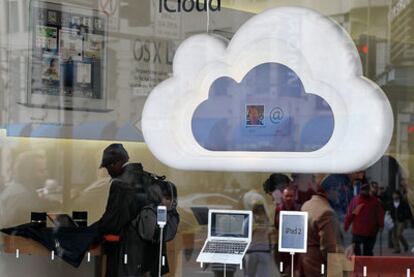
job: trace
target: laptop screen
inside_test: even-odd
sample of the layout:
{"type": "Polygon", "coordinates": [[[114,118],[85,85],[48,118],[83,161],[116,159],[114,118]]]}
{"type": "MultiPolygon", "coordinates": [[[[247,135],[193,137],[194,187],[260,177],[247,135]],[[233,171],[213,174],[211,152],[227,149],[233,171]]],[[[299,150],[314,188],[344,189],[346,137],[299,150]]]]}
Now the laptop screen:
{"type": "Polygon", "coordinates": [[[225,213],[217,213],[213,212],[211,215],[211,237],[221,237],[244,238],[249,238],[249,214],[225,213]]]}

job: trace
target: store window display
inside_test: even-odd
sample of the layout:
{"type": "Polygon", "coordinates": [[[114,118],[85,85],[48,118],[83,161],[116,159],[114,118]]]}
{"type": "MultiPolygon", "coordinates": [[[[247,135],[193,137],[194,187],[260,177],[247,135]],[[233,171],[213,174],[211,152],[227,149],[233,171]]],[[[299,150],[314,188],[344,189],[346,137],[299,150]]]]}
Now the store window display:
{"type": "MultiPolygon", "coordinates": [[[[220,9],[211,1],[198,1],[199,10],[185,11],[181,6],[189,1],[160,1],[169,7],[160,11],[159,1],[119,2],[112,12],[101,19],[100,2],[66,1],[86,8],[78,14],[66,12],[48,14],[46,9],[31,18],[29,2],[10,0],[0,4],[0,103],[0,125],[9,131],[6,136],[0,129],[0,227],[7,227],[27,222],[32,211],[67,213],[78,210],[88,211],[89,225],[104,213],[111,186],[105,167],[95,172],[101,161],[101,151],[111,143],[123,143],[131,160],[140,161],[146,170],[168,176],[175,183],[180,194],[177,208],[181,216],[176,239],[167,244],[169,276],[192,276],[222,274],[222,265],[200,269],[195,260],[206,232],[206,226],[197,221],[191,208],[252,209],[257,216],[257,249],[266,251],[267,232],[276,232],[273,224],[276,206],[285,204],[284,187],[293,186],[295,204],[303,205],[319,194],[316,187],[318,175],[292,170],[273,170],[271,162],[264,163],[268,168],[261,174],[257,159],[249,159],[245,166],[257,168],[243,174],[236,168],[242,158],[226,162],[227,170],[212,160],[209,164],[215,169],[210,171],[177,169],[181,156],[197,148],[187,143],[188,136],[181,140],[183,148],[173,154],[169,165],[153,155],[142,135],[142,111],[147,98],[155,87],[170,77],[175,78],[173,67],[184,66],[189,61],[214,58],[220,53],[208,44],[200,44],[194,48],[201,59],[193,59],[189,51],[182,52],[183,63],[173,64],[175,51],[185,39],[196,34],[220,35],[230,40],[251,17],[270,8],[287,6],[279,1],[221,1],[220,9]],[[59,87],[65,90],[65,98],[58,98],[62,107],[90,107],[104,98],[108,102],[96,112],[77,111],[39,107],[29,108],[17,103],[27,98],[30,85],[34,91],[31,97],[44,99],[57,96],[59,87]],[[287,176],[280,186],[263,190],[262,185],[269,177],[271,171],[287,176]],[[41,52],[39,56],[27,47],[34,37],[41,52]],[[246,205],[244,196],[254,190],[256,203],[246,205]],[[36,71],[34,83],[28,81],[28,71],[36,71]],[[98,88],[106,77],[107,83],[105,91],[98,88]],[[28,59],[41,61],[29,67],[28,59]],[[83,97],[84,103],[70,102],[83,97]],[[46,141],[33,136],[50,137],[46,141]],[[105,28],[105,35],[95,31],[105,28]],[[23,133],[17,126],[26,126],[23,133]]],[[[379,161],[368,167],[365,173],[352,170],[333,172],[327,186],[337,187],[328,191],[328,203],[324,207],[334,210],[338,221],[334,227],[342,231],[343,241],[336,242],[335,250],[352,244],[352,224],[346,234],[342,229],[353,197],[359,197],[363,187],[369,183],[395,226],[378,231],[372,251],[374,260],[380,255],[389,257],[410,256],[414,244],[413,217],[408,212],[414,207],[413,108],[413,69],[409,27],[414,19],[413,2],[400,0],[370,1],[290,1],[291,5],[313,10],[345,29],[354,52],[350,57],[329,42],[310,54],[310,59],[325,51],[349,61],[360,60],[360,76],[366,76],[384,92],[392,106],[392,116],[386,116],[394,125],[390,142],[385,154],[379,161]]],[[[293,105],[283,109],[276,109],[277,103],[295,101],[297,95],[280,94],[282,101],[252,101],[233,103],[229,95],[224,102],[219,99],[200,106],[200,112],[210,116],[194,119],[194,126],[177,121],[180,126],[191,129],[211,152],[235,148],[229,139],[240,133],[231,133],[232,124],[217,118],[224,115],[238,120],[242,135],[252,133],[268,135],[266,127],[274,126],[286,149],[305,149],[311,152],[321,146],[321,136],[327,141],[343,114],[315,119],[301,129],[298,122],[287,119],[286,111],[305,114],[312,109],[323,115],[332,110],[332,103],[313,97],[319,90],[305,90],[311,96],[303,99],[303,105],[293,105]],[[287,139],[285,126],[290,128],[293,139],[287,139]]],[[[0,270],[10,277],[27,275],[29,271],[34,276],[93,276],[98,271],[94,264],[100,257],[85,258],[79,268],[75,269],[47,255],[42,258],[36,253],[15,258],[15,251],[0,254],[0,270]]],[[[179,95],[187,104],[191,102],[181,87],[171,91],[171,97],[164,97],[161,105],[155,105],[156,115],[173,119],[185,112],[172,97],[179,95]]],[[[227,276],[258,275],[262,267],[255,257],[262,255],[268,257],[268,252],[251,252],[245,262],[259,267],[230,268],[227,276]]],[[[170,142],[178,138],[173,125],[154,120],[151,124],[172,131],[169,135],[155,134],[161,145],[155,151],[171,151],[170,142]]],[[[267,73],[252,71],[248,79],[266,81],[276,90],[281,87],[274,70],[267,73]]],[[[346,142],[354,147],[362,136],[368,141],[380,137],[362,128],[347,135],[346,142]]],[[[352,113],[357,122],[364,119],[363,114],[374,108],[369,103],[362,105],[365,94],[356,92],[352,104],[364,106],[362,111],[352,113]]],[[[316,59],[319,66],[340,77],[348,74],[337,64],[326,66],[335,59],[316,59]]],[[[255,150],[267,147],[254,137],[240,141],[242,146],[255,150]]],[[[197,66],[188,66],[185,76],[190,84],[198,83],[193,77],[197,66]]],[[[344,164],[344,157],[334,154],[326,165],[331,166],[344,164]]],[[[272,259],[270,266],[275,277],[279,274],[280,258],[272,259]]],[[[306,61],[292,71],[285,70],[294,77],[311,64],[306,61]]],[[[320,34],[328,41],[326,30],[319,25],[319,32],[305,33],[309,38],[320,34]]],[[[306,30],[289,17],[291,32],[306,30]]],[[[238,82],[231,82],[238,97],[243,87],[238,82]]],[[[260,28],[254,28],[249,40],[260,34],[260,28]]],[[[291,39],[289,43],[303,48],[302,42],[291,39]]],[[[297,78],[291,78],[290,87],[298,86],[297,78]]],[[[363,153],[366,149],[346,152],[355,157],[353,152],[363,153]]],[[[245,50],[253,56],[263,52],[245,50]]],[[[241,64],[243,59],[235,59],[235,64],[241,64]]],[[[221,78],[216,84],[230,80],[221,78]]],[[[351,165],[359,163],[361,159],[355,159],[351,165]]],[[[280,274],[287,274],[285,262],[284,270],[280,274]]],[[[343,144],[332,150],[343,149],[343,144]]],[[[270,26],[275,29],[283,23],[270,26]]],[[[351,88],[345,95],[353,94],[351,88]]],[[[306,86],[306,78],[300,81],[306,86]]],[[[213,93],[221,93],[218,87],[213,93]]]]}

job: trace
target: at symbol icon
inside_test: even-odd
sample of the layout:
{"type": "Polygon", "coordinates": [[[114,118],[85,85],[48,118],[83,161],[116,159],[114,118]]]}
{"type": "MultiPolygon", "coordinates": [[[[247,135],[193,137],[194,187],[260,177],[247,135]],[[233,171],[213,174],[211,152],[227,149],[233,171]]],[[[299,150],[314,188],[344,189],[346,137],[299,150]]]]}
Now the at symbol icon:
{"type": "Polygon", "coordinates": [[[276,124],[280,123],[283,119],[284,117],[284,113],[282,109],[278,107],[272,109],[270,113],[270,119],[272,123],[276,124]]]}

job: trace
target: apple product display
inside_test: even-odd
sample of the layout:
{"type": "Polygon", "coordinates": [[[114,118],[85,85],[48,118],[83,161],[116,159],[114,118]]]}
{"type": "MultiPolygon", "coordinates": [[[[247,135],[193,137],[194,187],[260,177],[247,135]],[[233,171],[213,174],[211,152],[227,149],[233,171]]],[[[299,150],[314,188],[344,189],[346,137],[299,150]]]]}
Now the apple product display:
{"type": "Polygon", "coordinates": [[[208,236],[202,249],[197,259],[201,264],[206,263],[239,264],[242,268],[242,260],[251,242],[252,234],[252,211],[236,210],[215,210],[211,209],[208,213],[208,236]]]}
{"type": "Polygon", "coordinates": [[[32,38],[30,42],[32,50],[29,56],[28,79],[28,89],[25,102],[19,104],[47,108],[55,108],[87,110],[106,110],[106,29],[107,23],[105,14],[90,8],[64,4],[51,3],[42,1],[30,1],[30,20],[32,28],[32,38]]]}
{"type": "Polygon", "coordinates": [[[157,209],[157,224],[161,226],[165,226],[167,221],[167,211],[166,206],[158,206],[157,209]]]}
{"type": "Polygon", "coordinates": [[[307,238],[308,216],[307,212],[281,211],[280,215],[279,230],[279,243],[278,247],[280,252],[299,253],[306,253],[307,249],[307,238]]]}

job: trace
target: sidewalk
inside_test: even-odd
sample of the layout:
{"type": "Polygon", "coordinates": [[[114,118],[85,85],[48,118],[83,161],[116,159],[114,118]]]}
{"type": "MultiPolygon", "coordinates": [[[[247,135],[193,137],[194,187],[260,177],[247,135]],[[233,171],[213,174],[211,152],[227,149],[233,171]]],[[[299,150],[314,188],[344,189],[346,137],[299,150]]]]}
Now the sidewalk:
{"type": "Polygon", "coordinates": [[[384,230],[382,233],[382,255],[381,255],[380,246],[380,236],[378,236],[376,246],[375,244],[374,251],[374,255],[379,256],[410,256],[414,256],[414,244],[414,229],[410,228],[405,229],[403,234],[407,241],[409,245],[409,249],[406,253],[401,245],[401,253],[397,254],[392,252],[395,250],[393,249],[388,248],[388,230],[384,230]]]}

